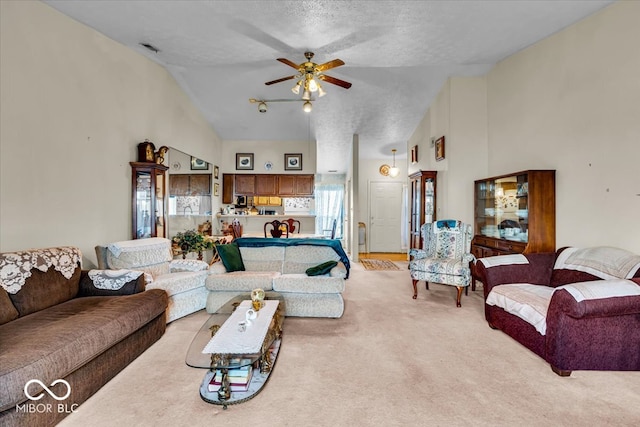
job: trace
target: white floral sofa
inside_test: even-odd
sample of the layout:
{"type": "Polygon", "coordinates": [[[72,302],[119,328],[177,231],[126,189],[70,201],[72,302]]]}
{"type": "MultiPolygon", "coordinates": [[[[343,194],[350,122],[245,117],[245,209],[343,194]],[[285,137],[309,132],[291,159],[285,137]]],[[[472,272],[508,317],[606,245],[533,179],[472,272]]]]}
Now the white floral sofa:
{"type": "Polygon", "coordinates": [[[208,292],[206,307],[208,312],[213,313],[232,297],[247,293],[256,288],[261,288],[267,291],[275,291],[281,294],[285,303],[285,316],[340,318],[344,311],[344,301],[342,295],[349,272],[349,262],[338,241],[318,239],[273,239],[241,238],[233,241],[238,244],[245,270],[228,272],[221,260],[210,266],[206,284],[208,292]],[[337,261],[337,265],[326,274],[317,276],[308,276],[304,271],[327,261],[337,261]]]}
{"type": "Polygon", "coordinates": [[[108,245],[95,247],[99,269],[125,269],[141,271],[145,272],[146,289],[162,289],[168,294],[169,300],[167,311],[167,323],[197,311],[204,308],[208,292],[205,286],[208,266],[206,262],[195,260],[174,260],[171,248],[171,241],[165,238],[148,238],[142,239],[115,242],[108,245]]]}

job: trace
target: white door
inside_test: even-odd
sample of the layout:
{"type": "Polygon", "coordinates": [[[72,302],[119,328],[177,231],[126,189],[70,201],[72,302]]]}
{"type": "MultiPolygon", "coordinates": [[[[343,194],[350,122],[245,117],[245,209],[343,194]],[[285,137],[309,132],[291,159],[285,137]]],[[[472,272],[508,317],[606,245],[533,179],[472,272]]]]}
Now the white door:
{"type": "Polygon", "coordinates": [[[401,243],[402,211],[402,194],[403,182],[371,182],[369,188],[370,211],[369,252],[402,252],[401,243]]]}

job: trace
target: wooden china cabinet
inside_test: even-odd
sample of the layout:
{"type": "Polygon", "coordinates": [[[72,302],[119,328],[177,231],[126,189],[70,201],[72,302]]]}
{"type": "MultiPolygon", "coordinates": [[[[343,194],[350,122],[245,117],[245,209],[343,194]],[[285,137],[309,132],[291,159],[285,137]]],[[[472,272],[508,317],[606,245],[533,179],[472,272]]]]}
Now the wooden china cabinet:
{"type": "Polygon", "coordinates": [[[165,173],[168,169],[166,165],[148,162],[130,162],[132,170],[132,233],[133,239],[152,237],[166,237],[166,209],[165,205],[166,201],[166,190],[165,173]]]}
{"type": "Polygon", "coordinates": [[[409,226],[410,234],[410,249],[422,249],[422,239],[420,233],[420,227],[427,222],[432,222],[436,220],[436,205],[437,171],[419,171],[409,175],[410,187],[410,222],[409,226]]]}
{"type": "MultiPolygon", "coordinates": [[[[555,213],[555,170],[528,170],[494,177],[475,181],[475,192],[474,236],[471,247],[472,254],[477,258],[519,253],[550,252],[555,251],[556,238],[555,213]]],[[[477,277],[472,269],[474,281],[477,277]]]]}

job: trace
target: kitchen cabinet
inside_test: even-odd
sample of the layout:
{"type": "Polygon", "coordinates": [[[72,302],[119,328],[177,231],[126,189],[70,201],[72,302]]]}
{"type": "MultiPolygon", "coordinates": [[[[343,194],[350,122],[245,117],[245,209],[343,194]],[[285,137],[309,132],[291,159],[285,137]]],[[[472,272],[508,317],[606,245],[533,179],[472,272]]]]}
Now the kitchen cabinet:
{"type": "Polygon", "coordinates": [[[268,174],[259,174],[255,176],[255,195],[273,195],[277,194],[277,185],[276,175],[268,174]]]}
{"type": "Polygon", "coordinates": [[[132,169],[132,238],[135,239],[153,237],[166,237],[166,229],[165,225],[166,219],[166,192],[165,173],[169,168],[161,164],[142,162],[129,162],[132,169]]]}
{"type": "Polygon", "coordinates": [[[173,196],[196,196],[211,195],[211,182],[212,174],[171,174],[169,177],[169,194],[173,196]]]}
{"type": "Polygon", "coordinates": [[[422,239],[420,229],[423,224],[432,222],[436,220],[436,207],[437,171],[419,171],[409,175],[410,187],[410,216],[409,220],[410,240],[410,249],[422,249],[422,239]]]}
{"type": "Polygon", "coordinates": [[[235,195],[255,195],[255,175],[251,174],[235,174],[235,195]]]}
{"type": "Polygon", "coordinates": [[[223,178],[222,203],[229,204],[233,203],[234,181],[234,174],[223,174],[223,178]]]}
{"type": "Polygon", "coordinates": [[[282,197],[287,196],[312,196],[313,194],[314,179],[313,175],[278,175],[278,195],[282,197]]]}
{"type": "Polygon", "coordinates": [[[223,174],[223,203],[232,203],[235,197],[239,195],[250,196],[302,197],[311,197],[314,193],[314,175],[276,174],[223,174]]]}

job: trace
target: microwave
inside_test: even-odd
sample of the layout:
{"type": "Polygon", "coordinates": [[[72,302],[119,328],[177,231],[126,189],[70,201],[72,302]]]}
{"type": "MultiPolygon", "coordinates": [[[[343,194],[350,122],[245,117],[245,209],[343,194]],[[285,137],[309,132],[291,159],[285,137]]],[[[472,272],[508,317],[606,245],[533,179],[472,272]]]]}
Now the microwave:
{"type": "Polygon", "coordinates": [[[235,206],[238,207],[242,208],[247,207],[247,200],[246,196],[237,196],[235,206]]]}

